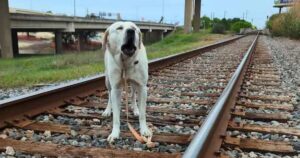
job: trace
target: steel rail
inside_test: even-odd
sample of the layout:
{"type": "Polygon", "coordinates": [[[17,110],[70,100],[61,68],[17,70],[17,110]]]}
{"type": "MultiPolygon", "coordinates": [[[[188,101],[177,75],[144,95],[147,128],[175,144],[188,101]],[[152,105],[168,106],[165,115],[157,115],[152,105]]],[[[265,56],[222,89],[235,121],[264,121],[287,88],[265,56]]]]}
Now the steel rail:
{"type": "Polygon", "coordinates": [[[245,71],[250,62],[251,58],[256,46],[257,40],[259,36],[259,32],[255,39],[250,46],[247,51],[241,62],[228,83],[226,87],[209,113],[206,119],[197,133],[193,138],[182,158],[198,158],[196,157],[204,158],[210,158],[217,157],[222,141],[222,137],[224,137],[229,119],[230,119],[230,110],[234,105],[236,96],[242,82],[245,71]]]}
{"type": "MultiPolygon", "coordinates": [[[[12,123],[21,122],[25,118],[34,116],[47,111],[48,110],[59,106],[64,105],[66,100],[73,98],[77,96],[86,96],[92,94],[98,90],[105,90],[105,75],[99,75],[92,77],[60,86],[58,86],[40,91],[10,99],[0,101],[0,129],[12,123]]],[[[188,51],[175,55],[173,55],[155,60],[149,62],[149,72],[154,71],[165,67],[182,61],[193,57],[212,49],[228,44],[245,36],[237,36],[216,43],[201,47],[188,51]]]]}

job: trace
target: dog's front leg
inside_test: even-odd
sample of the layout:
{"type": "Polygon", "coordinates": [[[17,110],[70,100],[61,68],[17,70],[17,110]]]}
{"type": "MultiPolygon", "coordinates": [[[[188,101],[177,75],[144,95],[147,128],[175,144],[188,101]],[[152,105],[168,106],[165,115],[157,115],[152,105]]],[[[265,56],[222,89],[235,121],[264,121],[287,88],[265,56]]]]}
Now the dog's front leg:
{"type": "Polygon", "coordinates": [[[146,109],[147,93],[147,87],[145,86],[138,86],[138,101],[140,116],[139,114],[140,131],[141,135],[146,136],[152,136],[152,132],[149,129],[146,123],[146,109]]]}
{"type": "Polygon", "coordinates": [[[111,99],[113,115],[113,126],[112,133],[108,136],[107,140],[110,142],[112,142],[115,140],[113,139],[119,138],[120,132],[120,108],[121,94],[122,90],[117,88],[112,88],[111,91],[111,99]]]}
{"type": "Polygon", "coordinates": [[[139,111],[136,100],[136,85],[132,84],[131,87],[132,96],[131,107],[135,116],[139,116],[139,111]]]}
{"type": "Polygon", "coordinates": [[[107,117],[109,117],[111,114],[112,105],[111,96],[111,90],[108,90],[108,94],[109,92],[108,97],[109,97],[108,100],[107,106],[105,110],[102,114],[102,116],[107,117]]]}
{"type": "Polygon", "coordinates": [[[109,80],[107,76],[108,76],[106,72],[106,75],[105,82],[108,92],[108,101],[107,106],[105,110],[102,114],[102,116],[107,117],[109,117],[111,114],[111,104],[112,106],[111,97],[111,86],[109,80]]]}

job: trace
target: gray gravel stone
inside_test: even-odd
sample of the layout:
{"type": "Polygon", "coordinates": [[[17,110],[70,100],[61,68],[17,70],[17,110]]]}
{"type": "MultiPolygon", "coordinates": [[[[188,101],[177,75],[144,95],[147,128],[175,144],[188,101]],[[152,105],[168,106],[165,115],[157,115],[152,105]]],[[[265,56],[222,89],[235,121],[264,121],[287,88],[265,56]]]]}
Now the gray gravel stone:
{"type": "Polygon", "coordinates": [[[279,135],[277,134],[271,136],[271,140],[278,140],[279,139],[279,135]]]}
{"type": "Polygon", "coordinates": [[[0,138],[5,139],[8,137],[6,134],[0,134],[0,138]]]}
{"type": "Polygon", "coordinates": [[[300,151],[300,142],[298,141],[299,142],[295,142],[293,143],[294,147],[297,151],[300,151]]]}
{"type": "Polygon", "coordinates": [[[256,158],[257,156],[254,152],[250,152],[249,155],[251,158],[256,158]]]}
{"type": "Polygon", "coordinates": [[[164,146],[160,146],[162,147],[159,147],[159,151],[162,152],[167,152],[168,150],[168,148],[164,146]]]}
{"type": "Polygon", "coordinates": [[[143,144],[138,141],[137,140],[134,144],[134,148],[142,148],[143,146],[143,144]]]}
{"type": "Polygon", "coordinates": [[[281,124],[277,121],[271,121],[271,124],[274,126],[279,126],[281,124]]]}
{"type": "Polygon", "coordinates": [[[78,133],[74,130],[71,130],[71,135],[74,137],[76,137],[78,133]]]}
{"type": "Polygon", "coordinates": [[[8,146],[6,148],[5,154],[12,156],[16,155],[15,154],[15,150],[12,148],[14,147],[8,146]]]}
{"type": "Polygon", "coordinates": [[[78,146],[78,141],[76,140],[69,140],[69,142],[71,145],[78,146]]]}
{"type": "Polygon", "coordinates": [[[266,134],[262,136],[262,139],[270,139],[271,137],[271,135],[270,134],[266,134]]]}
{"type": "Polygon", "coordinates": [[[46,130],[44,133],[44,136],[47,138],[51,137],[51,131],[46,130]]]}
{"type": "Polygon", "coordinates": [[[142,148],[133,148],[134,151],[142,151],[142,148]]]}
{"type": "Polygon", "coordinates": [[[39,141],[43,138],[41,136],[37,134],[33,134],[32,138],[33,140],[38,142],[39,141]]]}
{"type": "Polygon", "coordinates": [[[40,158],[43,157],[39,154],[34,154],[34,157],[36,158],[40,158]]]}

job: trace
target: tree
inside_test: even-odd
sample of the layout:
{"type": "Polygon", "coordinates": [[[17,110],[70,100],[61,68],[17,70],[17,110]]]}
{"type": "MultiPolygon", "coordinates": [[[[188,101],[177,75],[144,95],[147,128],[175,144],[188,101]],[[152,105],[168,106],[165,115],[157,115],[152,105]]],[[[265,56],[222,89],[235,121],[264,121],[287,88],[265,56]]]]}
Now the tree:
{"type": "Polygon", "coordinates": [[[225,32],[225,27],[223,23],[215,23],[213,27],[212,28],[212,33],[224,34],[223,33],[225,32]]]}
{"type": "Polygon", "coordinates": [[[248,22],[244,21],[237,21],[239,22],[235,22],[231,27],[231,30],[237,33],[240,32],[240,29],[245,28],[252,28],[252,24],[248,22]]]}
{"type": "Polygon", "coordinates": [[[210,18],[206,16],[203,16],[201,19],[201,28],[205,28],[206,29],[211,28],[212,24],[212,22],[210,18]]]}
{"type": "Polygon", "coordinates": [[[226,30],[229,30],[231,25],[229,20],[228,20],[224,18],[221,20],[221,22],[224,26],[226,30]]]}
{"type": "Polygon", "coordinates": [[[218,18],[214,18],[213,20],[213,24],[220,23],[222,21],[218,18]]]}

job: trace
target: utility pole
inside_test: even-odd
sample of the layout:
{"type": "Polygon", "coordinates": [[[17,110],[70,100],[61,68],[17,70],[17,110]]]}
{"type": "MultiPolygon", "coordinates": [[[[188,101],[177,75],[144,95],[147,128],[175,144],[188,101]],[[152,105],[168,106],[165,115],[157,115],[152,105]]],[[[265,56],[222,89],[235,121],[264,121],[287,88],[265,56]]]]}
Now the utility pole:
{"type": "Polygon", "coordinates": [[[164,18],[164,14],[165,4],[165,0],[162,0],[162,15],[164,18]]]}
{"type": "Polygon", "coordinates": [[[195,32],[199,32],[200,28],[201,18],[200,20],[201,16],[201,0],[195,0],[195,7],[193,21],[193,31],[195,32]]]}
{"type": "Polygon", "coordinates": [[[30,10],[34,9],[32,7],[32,0],[30,0],[30,10]]]}
{"type": "Polygon", "coordinates": [[[74,19],[76,16],[76,0],[74,0],[74,19]]]}
{"type": "Polygon", "coordinates": [[[186,33],[190,33],[192,30],[192,7],[193,3],[191,2],[194,0],[185,0],[185,6],[184,21],[184,32],[186,33]]]}

